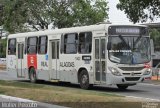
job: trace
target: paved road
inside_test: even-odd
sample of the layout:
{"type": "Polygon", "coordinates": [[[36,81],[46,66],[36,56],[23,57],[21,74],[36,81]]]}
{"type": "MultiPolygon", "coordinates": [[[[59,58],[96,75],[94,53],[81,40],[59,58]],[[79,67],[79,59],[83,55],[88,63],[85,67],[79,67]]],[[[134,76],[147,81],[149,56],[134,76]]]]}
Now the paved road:
{"type": "Polygon", "coordinates": [[[99,85],[97,88],[93,88],[100,91],[105,91],[118,94],[125,96],[131,97],[135,98],[138,97],[142,98],[140,97],[147,99],[155,101],[159,101],[160,103],[160,85],[149,84],[145,83],[141,83],[137,84],[138,85],[128,87],[128,89],[124,91],[120,90],[115,86],[110,87],[110,86],[99,87],[99,85]]]}
{"type": "Polygon", "coordinates": [[[6,73],[8,72],[0,70],[0,79],[3,80],[15,80],[17,79],[13,78],[6,73]]]}
{"type": "MultiPolygon", "coordinates": [[[[148,98],[158,101],[160,101],[160,85],[149,84],[145,83],[139,83],[139,84],[134,86],[130,86],[126,91],[122,91],[117,88],[118,87],[112,86],[113,87],[107,86],[103,86],[103,87],[101,86],[93,87],[92,91],[93,90],[98,91],[109,92],[118,94],[126,96],[132,96],[139,97],[148,98]]],[[[0,79],[7,80],[15,80],[15,79],[10,77],[6,72],[0,72],[0,79]]],[[[79,86],[77,85],[72,84],[70,85],[62,85],[68,87],[79,88],[79,86]]],[[[49,83],[45,83],[44,81],[44,84],[52,85],[54,84],[49,83]]]]}
{"type": "Polygon", "coordinates": [[[143,84],[141,83],[135,86],[129,87],[130,88],[126,91],[128,92],[120,92],[118,93],[124,95],[128,96],[132,96],[141,97],[153,99],[160,101],[160,85],[148,84],[143,84]]]}

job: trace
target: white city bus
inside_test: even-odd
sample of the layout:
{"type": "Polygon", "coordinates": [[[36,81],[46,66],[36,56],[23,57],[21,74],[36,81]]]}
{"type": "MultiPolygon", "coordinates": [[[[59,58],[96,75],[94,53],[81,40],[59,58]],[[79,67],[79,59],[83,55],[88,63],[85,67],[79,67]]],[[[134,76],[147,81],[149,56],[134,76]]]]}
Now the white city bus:
{"type": "Polygon", "coordinates": [[[125,89],[129,86],[134,85],[145,80],[150,79],[151,75],[150,62],[151,64],[151,58],[150,37],[146,26],[138,25],[124,25],[102,24],[98,24],[96,25],[84,26],[80,27],[66,28],[54,30],[50,30],[33,32],[22,33],[16,34],[12,34],[8,36],[7,54],[7,69],[9,74],[15,77],[26,79],[30,79],[31,82],[36,82],[37,80],[58,81],[80,84],[80,88],[87,89],[92,85],[117,85],[121,89],[125,89]]]}

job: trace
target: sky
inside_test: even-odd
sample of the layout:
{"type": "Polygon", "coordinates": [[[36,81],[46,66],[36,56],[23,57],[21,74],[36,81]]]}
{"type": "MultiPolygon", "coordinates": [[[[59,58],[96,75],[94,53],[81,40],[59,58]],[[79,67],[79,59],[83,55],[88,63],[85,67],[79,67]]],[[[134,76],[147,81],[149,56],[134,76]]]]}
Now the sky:
{"type": "MultiPolygon", "coordinates": [[[[128,19],[126,14],[124,12],[117,9],[116,6],[119,2],[119,0],[106,0],[110,3],[108,4],[109,8],[109,21],[112,23],[117,23],[130,24],[134,24],[128,20],[130,19],[128,19]]],[[[160,22],[160,18],[158,19],[151,23],[160,22]]],[[[148,23],[152,21],[150,21],[145,22],[148,23]]]]}

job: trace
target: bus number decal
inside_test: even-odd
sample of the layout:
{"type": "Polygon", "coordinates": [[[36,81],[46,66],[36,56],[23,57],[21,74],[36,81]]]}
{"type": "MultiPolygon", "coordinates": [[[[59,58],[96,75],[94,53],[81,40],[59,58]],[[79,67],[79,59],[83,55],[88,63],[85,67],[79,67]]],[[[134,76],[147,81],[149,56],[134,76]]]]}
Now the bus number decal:
{"type": "Polygon", "coordinates": [[[75,58],[78,62],[81,58],[79,57],[75,57],[75,58]]]}
{"type": "Polygon", "coordinates": [[[37,56],[35,55],[29,55],[27,56],[28,68],[32,66],[36,69],[37,69],[37,56]]]}
{"type": "Polygon", "coordinates": [[[74,62],[60,62],[60,67],[75,67],[75,66],[74,62]]]}
{"type": "Polygon", "coordinates": [[[30,57],[30,63],[33,64],[34,64],[34,58],[32,57],[30,57]]]}

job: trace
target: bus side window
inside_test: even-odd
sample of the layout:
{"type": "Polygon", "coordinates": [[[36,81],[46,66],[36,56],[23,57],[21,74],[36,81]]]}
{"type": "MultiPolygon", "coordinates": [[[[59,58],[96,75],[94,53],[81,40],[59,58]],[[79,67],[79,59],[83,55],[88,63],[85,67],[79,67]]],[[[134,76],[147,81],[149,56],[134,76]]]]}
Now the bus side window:
{"type": "Polygon", "coordinates": [[[64,53],[64,35],[61,35],[61,51],[60,49],[61,54],[64,53]]]}
{"type": "Polygon", "coordinates": [[[27,36],[25,39],[25,55],[27,52],[27,36]]]}
{"type": "Polygon", "coordinates": [[[64,37],[64,53],[67,54],[76,54],[77,52],[77,48],[78,38],[78,34],[74,33],[70,34],[65,34],[64,37]]]}
{"type": "Polygon", "coordinates": [[[28,42],[27,49],[27,53],[30,54],[36,54],[37,52],[37,48],[38,38],[36,37],[29,37],[27,41],[28,41],[27,44],[28,42]]]}
{"type": "Polygon", "coordinates": [[[16,53],[16,39],[15,38],[13,39],[9,39],[8,42],[8,55],[15,55],[16,53]]]}
{"type": "Polygon", "coordinates": [[[39,37],[39,41],[38,50],[39,54],[46,54],[47,53],[47,49],[48,37],[46,36],[41,36],[39,37]]]}
{"type": "Polygon", "coordinates": [[[79,39],[78,52],[81,54],[86,54],[91,53],[92,45],[92,33],[90,32],[84,32],[79,34],[79,39]]]}

